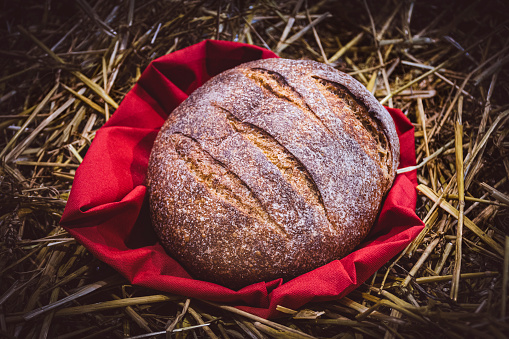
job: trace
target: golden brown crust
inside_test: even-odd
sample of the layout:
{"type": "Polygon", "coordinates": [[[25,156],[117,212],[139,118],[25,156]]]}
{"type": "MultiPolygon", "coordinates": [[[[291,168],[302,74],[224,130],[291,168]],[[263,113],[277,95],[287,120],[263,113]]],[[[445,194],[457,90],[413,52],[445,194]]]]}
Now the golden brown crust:
{"type": "Polygon", "coordinates": [[[365,88],[352,78],[328,66],[316,62],[279,59],[268,59],[247,63],[218,75],[198,89],[172,113],[161,129],[151,154],[148,173],[148,182],[153,223],[164,247],[195,277],[235,288],[259,281],[268,281],[279,277],[291,278],[346,255],[366,236],[377,215],[383,197],[392,184],[399,159],[399,144],[394,125],[388,113],[365,88]]]}

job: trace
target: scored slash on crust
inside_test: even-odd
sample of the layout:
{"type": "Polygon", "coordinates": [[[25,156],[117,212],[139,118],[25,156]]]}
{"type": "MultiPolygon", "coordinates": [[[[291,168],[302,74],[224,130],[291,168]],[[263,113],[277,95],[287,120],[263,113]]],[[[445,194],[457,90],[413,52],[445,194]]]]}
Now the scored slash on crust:
{"type": "Polygon", "coordinates": [[[249,71],[243,72],[247,77],[255,81],[257,85],[267,90],[275,96],[283,99],[290,103],[295,105],[310,116],[315,122],[319,124],[331,135],[335,137],[335,135],[323,121],[309,106],[301,94],[285,80],[283,76],[275,71],[267,70],[263,68],[250,68],[249,71]]]}
{"type": "Polygon", "coordinates": [[[307,201],[323,213],[327,218],[327,212],[319,190],[312,177],[302,162],[272,136],[267,132],[260,128],[250,123],[241,120],[236,117],[228,110],[217,105],[214,105],[218,108],[223,111],[227,121],[234,131],[242,135],[242,137],[250,142],[262,152],[270,162],[278,168],[282,175],[292,187],[297,192],[307,201]]]}
{"type": "MultiPolygon", "coordinates": [[[[373,139],[363,138],[361,145],[368,146],[369,142],[377,145],[377,154],[370,153],[368,147],[364,147],[365,151],[374,159],[378,158],[385,177],[390,180],[390,175],[392,167],[392,161],[391,154],[388,148],[388,140],[379,121],[370,115],[368,108],[349,91],[348,88],[338,83],[327,80],[316,76],[311,77],[315,79],[318,86],[322,87],[326,91],[321,91],[325,96],[328,91],[332,96],[331,101],[339,101],[344,104],[343,108],[346,108],[344,113],[351,111],[352,117],[350,117],[350,127],[352,128],[360,123],[364,129],[373,139]]],[[[330,110],[331,108],[337,115],[339,111],[335,105],[330,105],[330,110]]]]}
{"type": "Polygon", "coordinates": [[[286,235],[287,235],[286,229],[276,222],[272,216],[266,211],[262,204],[246,183],[222,163],[201,147],[200,143],[195,139],[189,136],[179,133],[174,133],[169,137],[174,143],[176,152],[178,156],[185,164],[196,179],[222,199],[231,204],[246,214],[260,219],[269,224],[273,225],[275,229],[286,235]]]}
{"type": "MultiPolygon", "coordinates": [[[[360,123],[366,133],[361,130],[351,131],[352,136],[358,133],[371,135],[372,140],[366,135],[359,143],[362,145],[373,144],[377,145],[376,154],[370,152],[369,147],[364,147],[365,151],[375,160],[380,160],[381,169],[386,179],[390,181],[392,162],[391,154],[388,148],[388,140],[379,121],[370,116],[368,108],[349,91],[348,88],[338,83],[316,76],[311,76],[319,87],[322,94],[326,96],[328,92],[333,96],[328,98],[330,102],[336,102],[340,101],[353,115],[349,118],[352,128],[360,123]]],[[[313,111],[299,92],[285,80],[284,76],[274,71],[259,67],[255,67],[244,70],[244,75],[255,82],[259,86],[270,92],[277,97],[281,98],[299,107],[302,111],[307,113],[330,134],[335,138],[335,134],[329,128],[329,127],[317,113],[313,111]]],[[[331,105],[330,109],[336,113],[338,112],[335,106],[331,105]]]]}

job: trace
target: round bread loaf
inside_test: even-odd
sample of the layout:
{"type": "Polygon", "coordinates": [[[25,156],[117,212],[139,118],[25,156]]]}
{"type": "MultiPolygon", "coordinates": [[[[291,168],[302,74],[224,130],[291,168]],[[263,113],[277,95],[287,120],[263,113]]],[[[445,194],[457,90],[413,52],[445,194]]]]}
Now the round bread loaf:
{"type": "Polygon", "coordinates": [[[193,277],[236,289],[252,283],[280,278],[290,279],[348,254],[367,234],[376,219],[384,196],[391,187],[399,161],[399,143],[393,121],[382,105],[355,79],[327,65],[312,61],[279,59],[266,59],[247,63],[217,75],[195,91],[171,114],[160,130],[151,153],[147,177],[152,221],[161,243],[174,259],[180,262],[193,277]]]}

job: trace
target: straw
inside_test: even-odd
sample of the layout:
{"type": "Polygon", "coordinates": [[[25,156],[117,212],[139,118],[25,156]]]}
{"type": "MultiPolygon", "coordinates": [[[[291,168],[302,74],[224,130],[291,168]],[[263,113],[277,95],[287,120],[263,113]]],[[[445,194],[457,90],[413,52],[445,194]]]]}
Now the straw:
{"type": "Polygon", "coordinates": [[[462,116],[463,96],[460,96],[460,100],[458,102],[458,117],[455,126],[455,139],[456,161],[456,178],[458,189],[458,196],[459,204],[458,219],[456,235],[456,254],[455,258],[454,275],[451,287],[451,299],[458,301],[459,281],[461,273],[462,251],[463,231],[465,200],[464,174],[463,153],[463,133],[462,116]]]}
{"type": "Polygon", "coordinates": [[[0,292],[0,331],[5,337],[32,338],[155,337],[182,337],[262,338],[277,337],[324,338],[503,337],[509,330],[507,323],[508,253],[507,227],[509,199],[509,130],[508,73],[507,4],[478,1],[463,2],[349,2],[288,0],[258,1],[81,1],[73,3],[47,0],[36,6],[21,6],[14,2],[3,8],[0,87],[0,292]],[[100,128],[115,115],[115,111],[152,60],[206,39],[244,42],[277,51],[282,58],[322,61],[360,81],[382,104],[401,109],[414,127],[416,165],[397,169],[398,175],[414,171],[419,185],[416,212],[426,227],[410,244],[363,283],[341,300],[334,294],[299,307],[282,301],[277,307],[279,319],[261,319],[234,307],[240,303],[209,303],[129,284],[58,226],[78,168],[100,128]],[[116,281],[101,286],[107,277],[116,277],[116,281]]]}
{"type": "MultiPolygon", "coordinates": [[[[478,236],[487,244],[491,247],[497,252],[502,255],[504,254],[503,248],[491,238],[468,218],[464,217],[464,224],[478,236]]],[[[459,218],[459,211],[451,205],[445,201],[441,201],[438,205],[457,219],[459,218]]],[[[423,185],[418,185],[417,189],[424,194],[429,198],[435,202],[439,200],[435,192],[423,185]]]]}

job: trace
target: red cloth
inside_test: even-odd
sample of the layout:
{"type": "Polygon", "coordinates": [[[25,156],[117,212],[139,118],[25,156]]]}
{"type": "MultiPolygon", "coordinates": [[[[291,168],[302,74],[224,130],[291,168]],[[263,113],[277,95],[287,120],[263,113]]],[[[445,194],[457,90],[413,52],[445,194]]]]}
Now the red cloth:
{"type": "MultiPolygon", "coordinates": [[[[134,284],[181,295],[230,304],[265,318],[279,316],[276,305],[297,308],[311,301],[322,301],[340,298],[356,288],[385,263],[408,245],[424,226],[414,212],[416,200],[416,173],[412,172],[397,176],[394,185],[386,199],[377,223],[366,240],[357,250],[341,260],[337,260],[287,282],[280,280],[257,283],[236,291],[212,283],[195,280],[174,260],[161,247],[151,227],[144,181],[150,152],[154,140],[165,119],[180,102],[212,76],[241,63],[262,58],[278,57],[274,53],[256,46],[222,41],[205,41],[160,58],[150,64],[109,121],[100,129],[76,174],[71,193],[60,224],[99,259],[110,265],[134,284]]],[[[394,119],[401,142],[401,168],[415,164],[413,127],[399,109],[388,109],[394,119]]]]}

